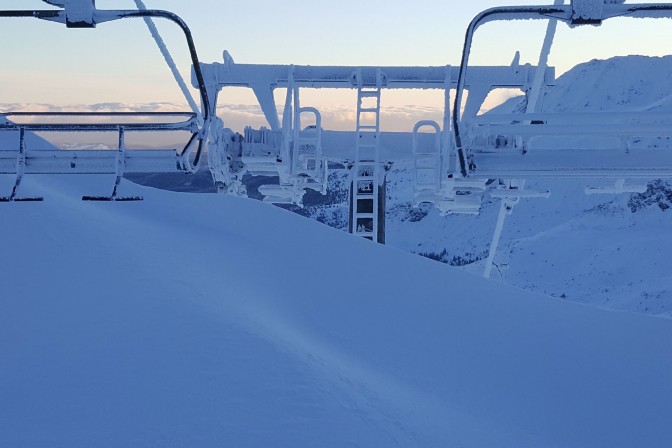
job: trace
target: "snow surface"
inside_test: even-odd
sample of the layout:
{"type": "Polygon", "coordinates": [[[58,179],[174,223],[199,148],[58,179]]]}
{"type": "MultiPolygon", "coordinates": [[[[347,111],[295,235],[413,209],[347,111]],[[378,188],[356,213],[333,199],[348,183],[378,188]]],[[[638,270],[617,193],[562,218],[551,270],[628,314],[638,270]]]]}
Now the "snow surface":
{"type": "MultiPolygon", "coordinates": [[[[552,193],[550,199],[524,199],[507,218],[492,277],[494,281],[569,300],[607,308],[672,317],[672,275],[669,270],[672,247],[672,184],[649,182],[647,195],[584,195],[585,186],[606,186],[614,182],[597,179],[593,180],[556,180],[528,181],[526,188],[548,189],[552,193]]],[[[437,210],[428,206],[413,207],[413,176],[409,142],[406,155],[397,147],[387,153],[398,157],[387,179],[386,244],[406,251],[426,255],[480,274],[483,270],[499,209],[499,201],[486,198],[479,216],[440,216],[437,210]]],[[[639,111],[672,112],[672,56],[661,57],[628,56],[580,64],[560,78],[544,99],[544,111],[560,113],[614,111],[639,111]]],[[[334,173],[330,180],[330,196],[325,206],[316,205],[301,212],[341,229],[347,229],[347,194],[337,194],[348,189],[347,174],[334,173]]],[[[509,113],[521,110],[522,99],[515,97],[491,113],[509,113]]],[[[668,140],[640,143],[671,150],[672,143],[668,140]]],[[[647,181],[629,181],[625,184],[647,184],[647,181]]]]}
{"type": "Polygon", "coordinates": [[[104,187],[111,177],[97,176],[27,177],[25,194],[44,193],[46,202],[3,204],[2,297],[0,305],[0,447],[222,447],[388,447],[667,447],[672,437],[672,321],[641,315],[596,309],[500,285],[432,261],[360,239],[261,202],[211,194],[173,193],[136,186],[124,180],[122,194],[144,195],[142,203],[83,203],[78,197],[104,187]]]}

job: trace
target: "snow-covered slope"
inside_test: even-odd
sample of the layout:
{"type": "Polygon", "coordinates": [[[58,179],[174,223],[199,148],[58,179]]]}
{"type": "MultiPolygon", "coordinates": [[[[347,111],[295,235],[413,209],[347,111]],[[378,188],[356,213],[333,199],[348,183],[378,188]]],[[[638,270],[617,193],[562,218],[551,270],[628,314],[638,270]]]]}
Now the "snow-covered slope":
{"type": "Polygon", "coordinates": [[[558,79],[555,87],[549,91],[544,101],[544,110],[551,112],[599,111],[611,110],[628,111],[642,111],[649,110],[668,111],[672,110],[672,56],[658,57],[635,56],[617,57],[606,60],[594,60],[578,65],[558,79]]]}
{"type": "MultiPolygon", "coordinates": [[[[605,186],[608,182],[597,180],[552,180],[527,183],[528,188],[550,189],[552,198],[523,200],[507,219],[492,278],[503,283],[570,300],[610,308],[672,317],[672,277],[667,269],[672,248],[672,234],[666,230],[672,226],[672,185],[651,181],[646,195],[584,195],[585,186],[605,186]],[[632,207],[632,203],[641,203],[642,207],[632,207]]],[[[412,162],[398,159],[388,177],[386,243],[402,250],[421,254],[477,272],[483,272],[482,260],[486,258],[500,203],[490,199],[484,203],[480,216],[456,216],[442,217],[431,207],[413,208],[412,162]]],[[[543,110],[557,112],[618,110],[641,111],[645,110],[672,111],[672,56],[657,58],[630,56],[601,61],[597,60],[579,65],[558,79],[555,87],[547,93],[543,110]]],[[[348,217],[346,198],[336,206],[309,208],[311,215],[325,222],[344,225],[342,216],[348,217]]],[[[518,98],[511,100],[491,113],[520,111],[522,101],[518,98]]],[[[348,184],[335,175],[332,180],[332,189],[347,188],[348,184]]],[[[653,143],[672,151],[670,139],[653,143]]]]}
{"type": "Polygon", "coordinates": [[[91,193],[93,178],[27,178],[26,191],[45,192],[46,202],[3,204],[3,249],[0,255],[0,447],[169,447],[188,446],[211,447],[389,447],[667,447],[672,436],[672,327],[671,320],[595,309],[499,285],[439,263],[359,239],[261,202],[214,195],[173,193],[123,184],[127,193],[144,195],[144,202],[92,203],[79,201],[81,193],[91,193]]]}

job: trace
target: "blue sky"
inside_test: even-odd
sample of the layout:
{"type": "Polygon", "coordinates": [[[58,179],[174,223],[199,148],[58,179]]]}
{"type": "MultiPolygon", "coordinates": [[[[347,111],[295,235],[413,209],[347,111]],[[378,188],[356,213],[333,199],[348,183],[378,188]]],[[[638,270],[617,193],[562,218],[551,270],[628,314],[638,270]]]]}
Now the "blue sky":
{"type": "MultiPolygon", "coordinates": [[[[492,0],[418,0],[410,4],[379,0],[341,0],[337,3],[320,0],[256,0],[234,1],[210,0],[144,0],[148,7],[171,10],[183,17],[192,28],[201,60],[205,62],[221,61],[223,49],[227,49],[237,62],[327,65],[445,65],[459,62],[465,30],[471,18],[482,10],[499,4],[492,0]]],[[[6,21],[0,29],[4,42],[12,42],[0,50],[5,61],[0,80],[6,88],[1,103],[85,104],[107,102],[136,103],[184,101],[142,21],[136,20],[101,25],[97,30],[66,30],[63,26],[34,20],[6,21]]],[[[620,54],[668,55],[669,21],[617,20],[598,27],[570,29],[561,24],[550,63],[562,73],[578,62],[620,54]]],[[[535,63],[546,24],[517,22],[492,24],[483,27],[476,38],[473,63],[499,65],[510,63],[516,50],[521,50],[523,62],[535,63]]],[[[165,22],[159,22],[160,29],[184,72],[188,74],[188,60],[184,45],[176,28],[165,22]]],[[[389,94],[389,103],[396,105],[441,106],[441,96],[419,93],[410,98],[404,94],[389,94]]],[[[350,93],[313,95],[315,101],[346,110],[353,100],[350,93]]],[[[14,9],[49,8],[41,0],[1,0],[4,7],[14,9]]],[[[222,99],[233,104],[249,104],[254,102],[249,92],[231,91],[222,99]]],[[[96,0],[99,8],[134,8],[134,0],[96,0]]],[[[528,1],[510,0],[506,4],[528,4],[528,1]]]]}

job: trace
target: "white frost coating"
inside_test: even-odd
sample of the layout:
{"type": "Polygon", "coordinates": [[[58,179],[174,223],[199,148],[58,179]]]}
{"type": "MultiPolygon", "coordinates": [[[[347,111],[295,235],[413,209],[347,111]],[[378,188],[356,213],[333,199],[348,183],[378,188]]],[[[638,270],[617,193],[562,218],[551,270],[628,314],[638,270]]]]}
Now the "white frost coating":
{"type": "Polygon", "coordinates": [[[492,240],[490,245],[488,257],[486,261],[486,266],[483,275],[484,278],[490,278],[494,260],[501,237],[507,212],[507,207],[508,205],[506,200],[501,200],[500,208],[492,240]]]}
{"type": "Polygon", "coordinates": [[[82,23],[93,24],[94,20],[93,17],[93,13],[95,9],[94,0],[64,0],[60,1],[46,1],[54,6],[63,7],[65,10],[68,23],[82,23]]]}
{"type": "MultiPolygon", "coordinates": [[[[152,19],[146,16],[144,20],[152,36],[157,44],[176,81],[192,110],[195,113],[200,117],[201,115],[200,110],[193,97],[189,91],[186,84],[175,63],[170,53],[152,19]]],[[[139,10],[143,11],[148,10],[142,0],[134,0],[139,10]]]]}
{"type": "Polygon", "coordinates": [[[233,132],[229,129],[224,128],[223,121],[217,117],[212,122],[209,134],[207,158],[208,156],[208,165],[215,185],[219,191],[225,191],[229,194],[243,197],[247,195],[246,187],[242,183],[239,178],[232,175],[229,155],[233,132]]]}
{"type": "Polygon", "coordinates": [[[603,11],[605,0],[572,0],[572,4],[574,12],[574,19],[597,20],[601,20],[603,17],[603,11]]]}
{"type": "MultiPolygon", "coordinates": [[[[539,104],[539,100],[541,96],[542,87],[546,70],[548,66],[548,60],[554,38],[557,28],[557,19],[550,19],[548,25],[539,60],[530,90],[526,112],[531,113],[538,112],[539,104]]],[[[563,5],[564,0],[555,0],[554,5],[558,6],[563,5]]]]}

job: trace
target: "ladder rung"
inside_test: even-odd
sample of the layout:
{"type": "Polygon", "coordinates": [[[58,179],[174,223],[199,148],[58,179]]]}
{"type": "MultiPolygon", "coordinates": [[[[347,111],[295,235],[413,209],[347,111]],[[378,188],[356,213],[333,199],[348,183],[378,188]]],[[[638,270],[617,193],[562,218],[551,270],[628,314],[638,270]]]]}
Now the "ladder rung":
{"type": "Polygon", "coordinates": [[[359,96],[362,97],[379,97],[380,95],[380,90],[373,90],[369,91],[361,90],[359,92],[359,96]]]}
{"type": "Polygon", "coordinates": [[[358,218],[367,219],[367,218],[371,219],[374,218],[374,214],[372,213],[357,213],[354,215],[358,218]]]}
{"type": "Polygon", "coordinates": [[[375,234],[374,232],[364,231],[357,231],[353,233],[355,234],[353,235],[368,237],[370,238],[374,236],[375,234]]]}
{"type": "Polygon", "coordinates": [[[359,234],[370,234],[374,233],[374,230],[369,230],[366,229],[362,230],[357,230],[356,233],[359,234]]]}
{"type": "MultiPolygon", "coordinates": [[[[370,185],[371,190],[357,190],[354,195],[355,197],[360,196],[362,196],[368,199],[370,199],[370,197],[373,193],[374,187],[373,185],[370,185]]],[[[368,179],[367,182],[371,182],[371,179],[368,179]]]]}
{"type": "Polygon", "coordinates": [[[373,112],[378,113],[379,111],[379,109],[377,108],[360,108],[359,111],[361,113],[371,113],[373,112]]]}

